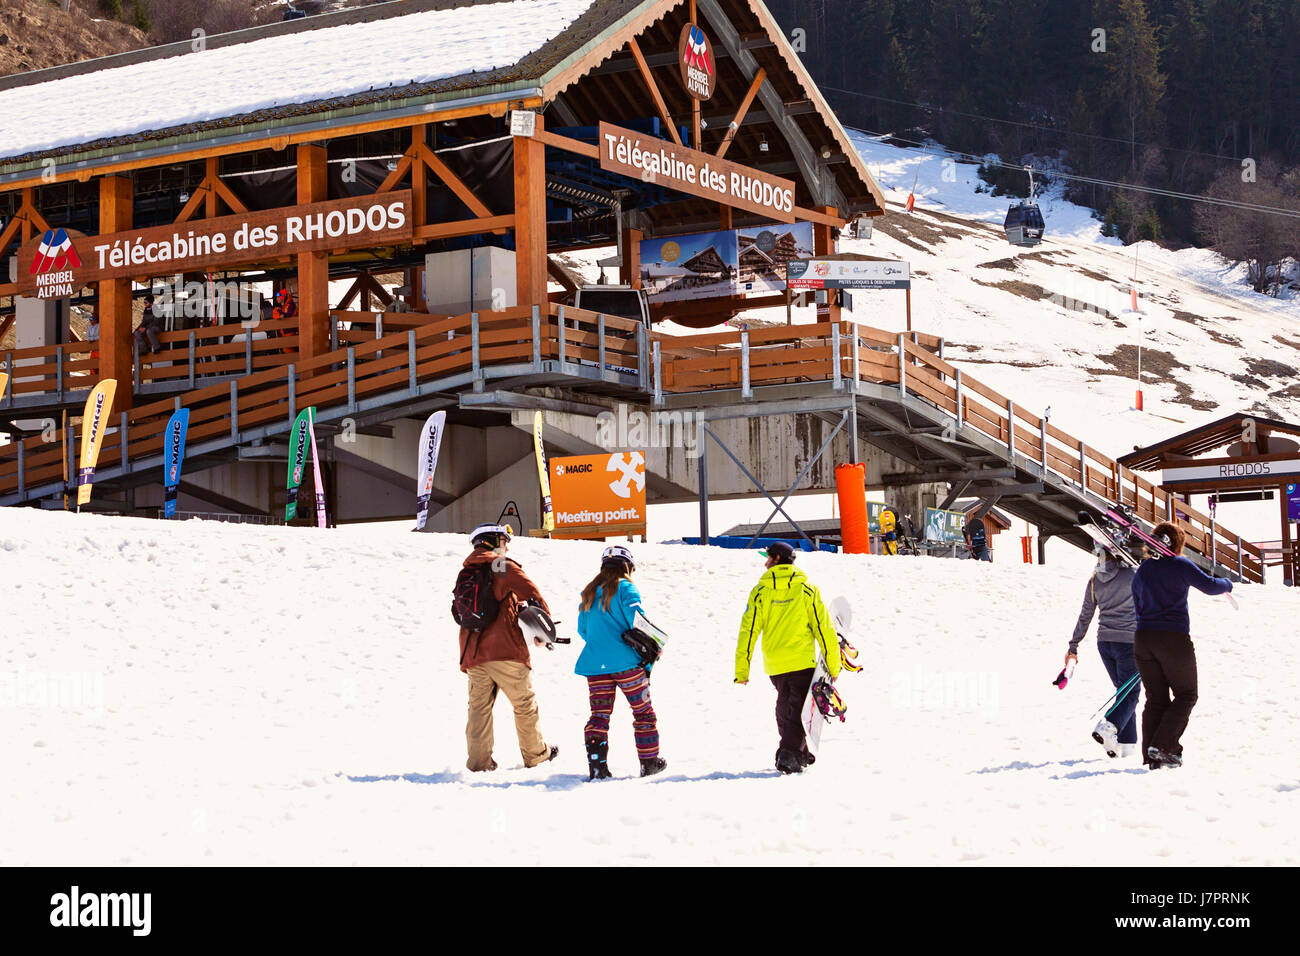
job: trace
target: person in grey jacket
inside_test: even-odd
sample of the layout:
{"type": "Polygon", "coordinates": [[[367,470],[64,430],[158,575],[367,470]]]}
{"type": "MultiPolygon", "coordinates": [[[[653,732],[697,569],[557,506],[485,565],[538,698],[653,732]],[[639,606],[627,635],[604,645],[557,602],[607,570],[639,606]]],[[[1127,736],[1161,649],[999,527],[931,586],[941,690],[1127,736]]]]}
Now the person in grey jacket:
{"type": "MultiPolygon", "coordinates": [[[[1134,655],[1134,636],[1136,621],[1132,588],[1135,570],[1111,557],[1098,545],[1098,564],[1085,590],[1083,605],[1066,656],[1066,666],[1077,659],[1078,646],[1087,633],[1094,614],[1098,616],[1097,646],[1110,679],[1117,690],[1125,685],[1138,671],[1134,655]]],[[[1135,718],[1140,682],[1135,682],[1094,729],[1093,736],[1111,757],[1132,755],[1137,749],[1137,722],[1135,718]]]]}

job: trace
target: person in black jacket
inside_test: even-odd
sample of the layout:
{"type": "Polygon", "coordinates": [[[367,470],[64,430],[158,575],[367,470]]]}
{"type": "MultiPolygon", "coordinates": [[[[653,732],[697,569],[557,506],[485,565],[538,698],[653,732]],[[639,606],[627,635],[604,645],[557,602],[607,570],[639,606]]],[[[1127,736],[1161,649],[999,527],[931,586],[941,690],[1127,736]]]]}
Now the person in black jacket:
{"type": "Polygon", "coordinates": [[[1187,596],[1191,586],[1211,596],[1231,592],[1232,581],[1207,575],[1181,554],[1185,543],[1185,533],[1170,522],[1157,525],[1152,535],[1172,551],[1172,557],[1155,554],[1137,569],[1132,586],[1136,623],[1134,654],[1146,696],[1146,704],[1142,716],[1142,750],[1147,768],[1181,767],[1183,750],[1180,740],[1198,698],[1197,668],[1194,645],[1191,640],[1187,596]]]}
{"type": "Polygon", "coordinates": [[[967,521],[963,530],[963,535],[970,550],[973,559],[991,563],[991,556],[987,544],[987,534],[983,519],[972,515],[967,516],[967,521]]]}

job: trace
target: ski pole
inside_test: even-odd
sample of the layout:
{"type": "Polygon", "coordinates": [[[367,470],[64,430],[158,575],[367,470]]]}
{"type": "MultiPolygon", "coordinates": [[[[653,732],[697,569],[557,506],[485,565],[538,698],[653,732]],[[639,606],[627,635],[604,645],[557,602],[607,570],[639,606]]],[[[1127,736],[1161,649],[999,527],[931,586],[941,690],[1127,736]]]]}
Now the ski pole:
{"type": "Polygon", "coordinates": [[[1126,683],[1125,688],[1118,692],[1114,704],[1105,712],[1105,717],[1108,719],[1114,711],[1118,709],[1129,694],[1136,691],[1141,674],[1135,673],[1131,679],[1126,683]]]}
{"type": "Polygon", "coordinates": [[[1109,704],[1126,691],[1140,679],[1140,673],[1135,673],[1132,677],[1103,703],[1091,716],[1093,717],[1109,704]]]}

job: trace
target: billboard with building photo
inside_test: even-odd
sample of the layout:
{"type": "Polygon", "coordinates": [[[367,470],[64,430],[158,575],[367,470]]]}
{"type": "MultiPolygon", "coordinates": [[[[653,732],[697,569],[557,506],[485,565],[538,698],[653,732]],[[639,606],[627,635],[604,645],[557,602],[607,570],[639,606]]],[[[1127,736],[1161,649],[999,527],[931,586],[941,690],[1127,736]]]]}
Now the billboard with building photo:
{"type": "Polygon", "coordinates": [[[644,240],[640,244],[641,277],[642,285],[650,302],[678,301],[730,296],[737,293],[737,235],[735,231],[718,231],[661,239],[644,240]]]}
{"type": "Polygon", "coordinates": [[[644,453],[635,451],[551,459],[550,467],[551,495],[555,519],[553,538],[601,538],[618,535],[646,534],[646,486],[644,453]]]}
{"type": "Polygon", "coordinates": [[[786,287],[788,261],[812,257],[814,249],[814,232],[812,222],[801,222],[791,225],[774,225],[737,230],[738,257],[738,288],[741,293],[782,293],[786,287]]]}

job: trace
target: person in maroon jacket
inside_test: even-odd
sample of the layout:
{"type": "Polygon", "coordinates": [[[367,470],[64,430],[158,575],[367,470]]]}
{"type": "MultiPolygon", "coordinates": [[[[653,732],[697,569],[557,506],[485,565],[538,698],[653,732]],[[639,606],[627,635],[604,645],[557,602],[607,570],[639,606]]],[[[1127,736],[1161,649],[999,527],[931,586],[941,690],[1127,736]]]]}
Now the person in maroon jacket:
{"type": "Polygon", "coordinates": [[[559,747],[547,745],[540,731],[538,709],[531,681],[530,652],[516,618],[522,602],[532,601],[550,616],[549,608],[536,585],[515,561],[506,556],[511,533],[506,526],[481,524],[470,536],[475,551],[466,558],[462,566],[491,565],[494,596],[500,604],[496,618],[482,631],[459,629],[460,668],[468,677],[467,768],[471,771],[489,771],[498,768],[493,756],[493,707],[498,691],[503,692],[514,708],[517,737],[525,767],[533,767],[555,758],[559,747]]]}

